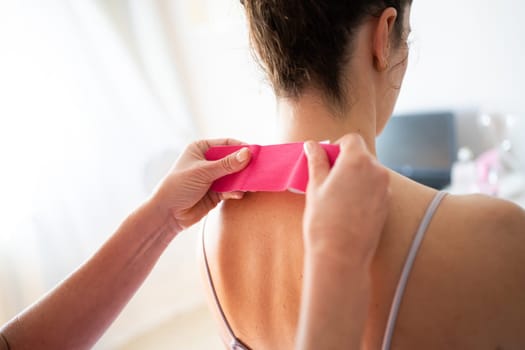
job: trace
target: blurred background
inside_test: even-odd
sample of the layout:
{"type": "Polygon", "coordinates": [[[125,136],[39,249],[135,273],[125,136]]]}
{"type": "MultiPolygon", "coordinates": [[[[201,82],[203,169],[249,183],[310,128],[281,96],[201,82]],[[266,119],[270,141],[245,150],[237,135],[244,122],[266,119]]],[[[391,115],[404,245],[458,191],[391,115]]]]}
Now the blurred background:
{"type": "MultiPolygon", "coordinates": [[[[274,96],[249,50],[245,20],[238,0],[0,0],[0,324],[7,320],[47,291],[86,259],[146,197],[175,160],[184,145],[197,138],[233,136],[251,143],[271,143],[274,139],[276,119],[274,96]]],[[[525,3],[520,0],[445,0],[433,2],[415,0],[412,12],[413,33],[409,68],[392,122],[380,139],[379,157],[390,166],[422,182],[459,193],[482,192],[523,203],[525,147],[525,28],[518,14],[525,13],[525,3]],[[386,152],[393,143],[400,152],[386,152]]],[[[206,307],[195,256],[198,226],[176,239],[127,308],[97,345],[96,349],[218,349],[222,346],[206,307]]]]}

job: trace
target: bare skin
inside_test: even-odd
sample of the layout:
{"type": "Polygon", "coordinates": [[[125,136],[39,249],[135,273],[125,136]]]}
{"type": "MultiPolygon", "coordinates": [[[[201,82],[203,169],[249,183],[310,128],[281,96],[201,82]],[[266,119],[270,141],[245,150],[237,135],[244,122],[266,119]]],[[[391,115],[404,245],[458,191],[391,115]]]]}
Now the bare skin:
{"type": "MultiPolygon", "coordinates": [[[[508,203],[480,196],[449,196],[444,200],[427,233],[410,278],[401,309],[393,341],[393,348],[406,349],[495,349],[499,346],[504,349],[523,348],[525,340],[519,328],[525,323],[524,279],[525,215],[522,210],[508,203]]],[[[303,262],[303,250],[301,218],[305,199],[298,194],[248,194],[241,202],[227,202],[207,220],[206,247],[214,281],[221,304],[237,336],[254,349],[289,349],[293,347],[301,293],[303,262]]],[[[433,192],[392,174],[391,181],[392,194],[389,213],[376,256],[372,264],[372,290],[363,348],[379,349],[393,295],[409,245],[433,192]]]]}
{"type": "MultiPolygon", "coordinates": [[[[511,203],[479,195],[459,196],[448,195],[442,202],[428,229],[411,274],[401,306],[392,344],[392,349],[525,349],[525,335],[522,331],[525,319],[525,211],[511,203]]],[[[205,243],[212,276],[220,302],[237,337],[254,349],[292,349],[297,329],[303,279],[303,254],[302,217],[305,204],[305,196],[289,193],[248,193],[242,200],[225,203],[210,215],[205,228],[205,243]]],[[[281,141],[336,140],[348,132],[356,132],[362,136],[372,153],[375,149],[375,138],[385,125],[396,101],[398,90],[391,85],[400,86],[404,75],[407,52],[388,45],[390,12],[363,25],[357,36],[355,54],[349,68],[353,73],[353,103],[345,118],[336,118],[315,88],[308,90],[296,100],[280,99],[281,141]]],[[[437,191],[416,183],[393,172],[389,172],[391,192],[386,222],[371,269],[372,292],[368,305],[368,315],[361,349],[380,349],[394,292],[410,245],[426,209],[437,191]]],[[[221,324],[222,335],[227,344],[231,339],[221,324]]]]}

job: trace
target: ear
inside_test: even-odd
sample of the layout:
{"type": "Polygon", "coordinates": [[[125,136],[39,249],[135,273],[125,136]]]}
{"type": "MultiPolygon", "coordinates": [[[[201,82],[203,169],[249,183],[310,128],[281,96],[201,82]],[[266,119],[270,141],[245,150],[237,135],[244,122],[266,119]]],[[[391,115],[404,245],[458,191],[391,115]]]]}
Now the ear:
{"type": "Polygon", "coordinates": [[[373,36],[373,57],[375,66],[378,71],[384,71],[388,69],[391,50],[392,42],[392,35],[397,17],[397,10],[392,7],[389,7],[383,11],[377,22],[373,36]]]}

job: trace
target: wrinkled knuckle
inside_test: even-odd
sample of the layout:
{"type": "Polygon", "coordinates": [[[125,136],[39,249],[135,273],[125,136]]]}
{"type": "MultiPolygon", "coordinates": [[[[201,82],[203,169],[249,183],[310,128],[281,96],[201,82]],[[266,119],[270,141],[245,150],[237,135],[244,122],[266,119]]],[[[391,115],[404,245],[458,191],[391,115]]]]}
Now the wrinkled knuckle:
{"type": "Polygon", "coordinates": [[[203,147],[207,145],[207,141],[203,139],[199,139],[201,140],[194,141],[191,145],[190,143],[190,146],[194,146],[203,147]]]}
{"type": "Polygon", "coordinates": [[[231,172],[235,170],[235,168],[233,162],[233,158],[231,157],[227,157],[221,160],[222,167],[226,170],[226,171],[231,172]]]}
{"type": "Polygon", "coordinates": [[[203,152],[208,148],[207,143],[207,141],[203,139],[192,142],[187,147],[186,145],[185,151],[196,150],[203,152]]]}

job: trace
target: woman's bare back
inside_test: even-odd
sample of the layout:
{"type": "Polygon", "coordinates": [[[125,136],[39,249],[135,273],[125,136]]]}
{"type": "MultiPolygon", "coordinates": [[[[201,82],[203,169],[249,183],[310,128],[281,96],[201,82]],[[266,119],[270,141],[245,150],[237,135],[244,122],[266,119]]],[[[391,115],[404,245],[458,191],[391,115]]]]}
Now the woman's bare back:
{"type": "MultiPolygon", "coordinates": [[[[481,196],[447,196],[443,201],[429,227],[416,259],[401,305],[392,343],[392,349],[508,349],[525,348],[525,336],[521,330],[525,328],[525,217],[523,210],[506,202],[481,196]]],[[[302,218],[305,196],[289,193],[250,193],[242,201],[229,201],[209,216],[204,233],[204,241],[211,274],[220,304],[235,335],[253,349],[293,349],[301,295],[303,259],[302,218]]],[[[392,173],[392,195],[390,212],[372,268],[373,293],[369,307],[369,319],[366,326],[363,348],[380,349],[392,300],[409,247],[428,205],[434,196],[435,191],[392,173]]],[[[213,298],[209,297],[218,322],[222,322],[213,298]]],[[[225,325],[221,325],[224,340],[230,341],[225,325]]]]}

